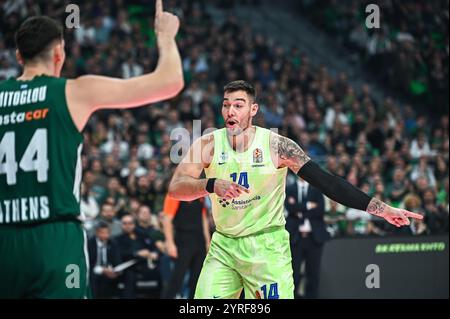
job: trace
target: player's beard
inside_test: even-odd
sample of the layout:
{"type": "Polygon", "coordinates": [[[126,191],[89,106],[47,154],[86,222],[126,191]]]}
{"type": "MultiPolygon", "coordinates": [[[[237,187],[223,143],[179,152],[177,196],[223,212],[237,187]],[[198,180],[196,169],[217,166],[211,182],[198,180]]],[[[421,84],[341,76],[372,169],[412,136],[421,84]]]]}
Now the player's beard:
{"type": "Polygon", "coordinates": [[[243,121],[239,122],[237,126],[234,128],[226,128],[226,129],[228,136],[233,137],[237,137],[244,133],[252,126],[251,123],[251,118],[252,118],[250,114],[248,114],[248,115],[243,121]]]}

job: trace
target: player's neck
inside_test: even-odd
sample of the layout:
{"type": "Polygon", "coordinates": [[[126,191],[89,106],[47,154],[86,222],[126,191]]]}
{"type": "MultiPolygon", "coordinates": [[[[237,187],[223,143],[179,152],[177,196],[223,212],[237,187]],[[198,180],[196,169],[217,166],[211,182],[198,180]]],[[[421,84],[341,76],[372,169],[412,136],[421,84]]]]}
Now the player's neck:
{"type": "Polygon", "coordinates": [[[22,74],[18,79],[19,80],[30,80],[37,76],[43,75],[54,76],[54,72],[53,68],[49,67],[48,65],[42,64],[34,64],[30,65],[26,65],[22,74]]]}
{"type": "Polygon", "coordinates": [[[256,126],[251,125],[247,128],[241,133],[237,135],[228,136],[228,139],[230,144],[234,151],[239,152],[237,153],[244,152],[251,146],[251,145],[254,139],[256,130],[256,126]]]}

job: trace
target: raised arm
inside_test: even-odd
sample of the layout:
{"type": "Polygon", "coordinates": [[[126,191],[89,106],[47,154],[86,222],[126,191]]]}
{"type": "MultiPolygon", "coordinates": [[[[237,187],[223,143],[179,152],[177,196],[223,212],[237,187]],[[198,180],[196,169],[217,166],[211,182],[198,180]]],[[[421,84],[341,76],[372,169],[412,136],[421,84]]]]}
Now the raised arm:
{"type": "Polygon", "coordinates": [[[66,92],[69,109],[73,119],[79,130],[81,131],[92,113],[96,110],[106,108],[126,108],[135,107],[171,98],[178,94],[184,85],[181,59],[175,39],[179,26],[179,19],[174,15],[162,10],[162,0],[156,0],[155,30],[157,37],[159,59],[156,69],[151,73],[128,79],[122,79],[93,75],[82,76],[76,79],[67,81],[66,92]]]}
{"type": "MultiPolygon", "coordinates": [[[[176,169],[169,186],[168,195],[173,198],[183,201],[191,201],[205,196],[209,194],[208,187],[208,179],[199,179],[204,168],[207,168],[212,161],[214,152],[214,137],[212,133],[196,140],[190,148],[188,152],[176,169]]],[[[240,196],[244,192],[250,192],[246,188],[230,181],[222,180],[214,178],[210,180],[210,190],[218,195],[225,198],[235,198],[240,196]]]]}
{"type": "Polygon", "coordinates": [[[371,198],[366,194],[342,178],[329,173],[321,168],[309,158],[297,143],[285,137],[272,133],[271,136],[271,151],[272,159],[277,167],[289,167],[293,172],[318,189],[329,198],[346,206],[364,211],[377,216],[382,217],[395,226],[399,227],[410,223],[408,217],[423,219],[421,215],[392,207],[375,198],[371,198]]]}

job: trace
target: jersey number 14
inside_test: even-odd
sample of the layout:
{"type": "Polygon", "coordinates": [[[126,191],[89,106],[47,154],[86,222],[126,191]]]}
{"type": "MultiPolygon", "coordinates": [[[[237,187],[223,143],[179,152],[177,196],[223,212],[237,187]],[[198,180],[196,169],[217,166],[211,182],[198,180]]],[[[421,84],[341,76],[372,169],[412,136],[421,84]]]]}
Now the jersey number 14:
{"type": "Polygon", "coordinates": [[[248,173],[246,172],[242,172],[240,173],[239,174],[239,181],[238,178],[237,179],[238,175],[237,173],[234,173],[230,174],[231,179],[232,177],[233,182],[238,184],[248,189],[249,188],[248,177],[248,173]]]}

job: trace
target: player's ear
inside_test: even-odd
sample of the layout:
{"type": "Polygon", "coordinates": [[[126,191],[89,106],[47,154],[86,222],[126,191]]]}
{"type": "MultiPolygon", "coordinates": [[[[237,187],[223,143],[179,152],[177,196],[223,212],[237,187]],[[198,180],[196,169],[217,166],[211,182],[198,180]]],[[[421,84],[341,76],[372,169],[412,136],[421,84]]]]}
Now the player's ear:
{"type": "Polygon", "coordinates": [[[24,65],[24,61],[18,49],[16,49],[15,55],[16,53],[16,58],[19,64],[22,66],[24,65]]]}
{"type": "Polygon", "coordinates": [[[260,106],[256,103],[252,103],[251,108],[251,116],[255,116],[257,114],[259,107],[260,106]]]}
{"type": "Polygon", "coordinates": [[[65,60],[64,41],[61,41],[56,44],[53,48],[52,53],[53,57],[53,61],[55,65],[55,72],[54,77],[59,77],[65,60]]]}
{"type": "Polygon", "coordinates": [[[65,56],[63,43],[61,40],[61,42],[55,45],[53,49],[53,55],[55,63],[62,63],[64,60],[65,56]]]}

